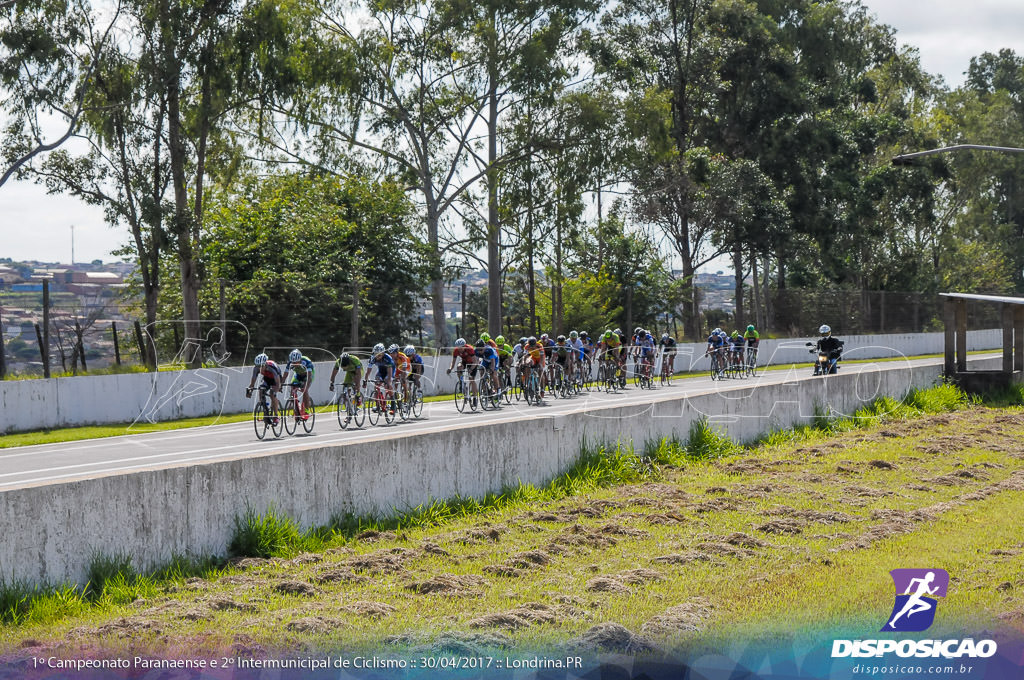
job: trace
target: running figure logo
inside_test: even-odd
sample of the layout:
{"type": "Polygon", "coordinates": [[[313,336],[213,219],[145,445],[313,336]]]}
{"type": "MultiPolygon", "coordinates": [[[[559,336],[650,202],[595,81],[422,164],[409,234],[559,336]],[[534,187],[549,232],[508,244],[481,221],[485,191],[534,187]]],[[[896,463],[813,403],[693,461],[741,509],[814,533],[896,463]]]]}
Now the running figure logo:
{"type": "Polygon", "coordinates": [[[895,588],[895,601],[892,612],[882,631],[919,632],[928,629],[933,623],[937,607],[937,597],[946,597],[949,581],[949,575],[944,569],[895,569],[890,572],[895,588]]]}

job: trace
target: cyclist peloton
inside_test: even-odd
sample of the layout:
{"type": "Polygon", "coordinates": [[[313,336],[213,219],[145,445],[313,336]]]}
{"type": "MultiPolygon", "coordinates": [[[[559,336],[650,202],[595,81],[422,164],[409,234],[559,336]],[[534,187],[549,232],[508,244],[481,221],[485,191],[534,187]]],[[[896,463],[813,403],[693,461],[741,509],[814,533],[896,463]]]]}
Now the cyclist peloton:
{"type": "MultiPolygon", "coordinates": [[[[283,382],[281,368],[264,353],[260,353],[254,359],[254,364],[250,384],[246,390],[246,398],[251,397],[257,377],[262,376],[262,387],[270,396],[274,410],[280,413],[280,405],[275,394],[282,389],[283,382]]],[[[276,425],[276,419],[272,419],[269,414],[263,419],[267,424],[276,425]]]]}
{"type": "MultiPolygon", "coordinates": [[[[387,402],[392,402],[394,389],[393,380],[396,369],[396,361],[386,352],[383,343],[377,343],[373,348],[366,377],[365,375],[363,379],[362,385],[365,389],[369,376],[369,368],[377,367],[377,376],[375,381],[384,383],[384,397],[387,402]]],[[[394,409],[389,408],[393,414],[394,409]]]]}
{"type": "Polygon", "coordinates": [[[470,393],[474,404],[477,395],[476,384],[476,378],[477,370],[479,365],[477,359],[474,348],[466,343],[465,339],[459,338],[455,341],[451,363],[445,374],[449,376],[457,361],[461,362],[457,372],[461,373],[464,369],[467,373],[470,393]]]}

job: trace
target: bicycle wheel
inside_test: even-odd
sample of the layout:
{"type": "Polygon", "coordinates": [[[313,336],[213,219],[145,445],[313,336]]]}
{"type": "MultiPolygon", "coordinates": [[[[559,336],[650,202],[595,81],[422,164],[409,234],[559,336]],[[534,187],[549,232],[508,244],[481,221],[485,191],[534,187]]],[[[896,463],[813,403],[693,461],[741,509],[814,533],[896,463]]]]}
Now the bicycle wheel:
{"type": "Polygon", "coordinates": [[[392,398],[388,400],[382,399],[381,401],[384,419],[386,424],[390,424],[396,419],[396,411],[401,410],[397,403],[399,400],[392,394],[392,398]]]}
{"type": "Polygon", "coordinates": [[[412,393],[412,404],[411,406],[412,416],[416,418],[421,418],[424,406],[422,389],[415,387],[412,393]]]}
{"type": "Polygon", "coordinates": [[[286,418],[280,413],[277,408],[271,405],[272,430],[275,436],[276,437],[280,437],[283,430],[286,418]]]}
{"type": "Polygon", "coordinates": [[[459,413],[464,412],[467,402],[467,397],[463,380],[460,377],[457,381],[454,396],[456,406],[459,413]]]}
{"type": "Polygon", "coordinates": [[[269,424],[266,421],[268,417],[266,410],[266,405],[261,401],[257,401],[253,409],[253,422],[256,435],[258,439],[262,440],[265,436],[269,424]]]}
{"type": "Polygon", "coordinates": [[[311,399],[309,407],[305,411],[305,418],[301,421],[303,428],[306,433],[311,433],[315,424],[316,416],[316,406],[311,399]]]}
{"type": "Polygon", "coordinates": [[[481,409],[484,410],[490,410],[493,406],[492,395],[493,397],[493,385],[491,377],[485,374],[481,378],[480,382],[478,386],[481,409]]]}
{"type": "Polygon", "coordinates": [[[757,349],[748,349],[747,358],[747,366],[749,375],[756,376],[757,366],[757,349]]]}
{"type": "Polygon", "coordinates": [[[352,419],[352,404],[350,392],[343,388],[336,404],[336,415],[338,420],[339,426],[343,429],[347,428],[348,424],[352,419]]]}
{"type": "Polygon", "coordinates": [[[381,413],[381,404],[383,400],[378,397],[377,391],[375,388],[373,395],[364,400],[364,410],[371,426],[377,425],[380,419],[381,413]]]}
{"type": "Polygon", "coordinates": [[[297,424],[300,418],[299,410],[294,396],[289,396],[284,408],[284,429],[288,435],[293,435],[297,428],[297,424]]]}
{"type": "Polygon", "coordinates": [[[540,405],[542,399],[540,379],[535,373],[531,374],[530,383],[530,391],[532,392],[534,405],[540,405]]]}
{"type": "Polygon", "coordinates": [[[364,397],[354,389],[349,392],[350,407],[353,420],[356,426],[361,428],[365,422],[367,413],[364,405],[366,401],[364,397]]]}

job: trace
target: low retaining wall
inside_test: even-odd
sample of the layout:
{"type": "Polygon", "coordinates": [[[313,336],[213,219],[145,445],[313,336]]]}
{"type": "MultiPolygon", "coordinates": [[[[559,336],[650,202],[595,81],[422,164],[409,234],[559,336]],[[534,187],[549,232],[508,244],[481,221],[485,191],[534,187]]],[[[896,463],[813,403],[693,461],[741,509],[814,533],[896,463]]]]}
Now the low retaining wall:
{"type": "Polygon", "coordinates": [[[765,432],[806,422],[823,409],[846,414],[881,395],[902,396],[909,388],[929,386],[939,379],[941,365],[880,367],[880,371],[844,374],[796,383],[764,384],[686,397],[654,392],[651,404],[628,407],[606,406],[574,414],[534,417],[534,427],[524,428],[520,419],[490,424],[468,422],[437,433],[396,435],[375,441],[296,450],[200,465],[192,465],[0,492],[0,577],[35,582],[83,581],[92,554],[130,553],[138,567],[162,563],[175,554],[225,554],[235,518],[249,507],[261,512],[272,505],[305,526],[325,524],[338,512],[383,515],[453,495],[480,496],[520,482],[543,484],[571,466],[584,444],[624,442],[638,446],[665,437],[685,438],[692,423],[705,416],[735,439],[745,442],[765,432]]]}
{"type": "MultiPolygon", "coordinates": [[[[140,422],[155,422],[228,413],[242,413],[252,408],[252,402],[245,397],[244,390],[250,381],[251,367],[189,370],[32,380],[0,381],[0,433],[99,424],[126,424],[140,422]]],[[[943,333],[847,336],[845,357],[849,360],[940,353],[943,349],[943,333]]],[[[804,343],[815,338],[762,340],[759,360],[762,365],[810,362],[810,357],[804,343]]],[[[427,358],[423,385],[426,396],[452,391],[453,379],[443,372],[450,364],[450,357],[427,358]]],[[[679,346],[675,367],[677,371],[706,369],[705,344],[686,343],[679,346]]],[[[311,394],[318,404],[330,403],[334,397],[327,389],[333,362],[317,362],[316,377],[311,394]]],[[[1001,346],[1001,332],[997,329],[968,332],[968,350],[994,349],[1001,346]]]]}

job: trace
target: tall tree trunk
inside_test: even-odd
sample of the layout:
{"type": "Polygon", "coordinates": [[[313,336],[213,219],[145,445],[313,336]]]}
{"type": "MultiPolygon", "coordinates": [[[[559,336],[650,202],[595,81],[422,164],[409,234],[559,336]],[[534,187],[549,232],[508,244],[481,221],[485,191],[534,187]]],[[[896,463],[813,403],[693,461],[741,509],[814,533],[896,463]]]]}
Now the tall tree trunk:
{"type": "Polygon", "coordinates": [[[744,289],[743,280],[744,276],[742,250],[742,245],[738,239],[734,244],[733,249],[733,262],[735,274],[735,312],[734,316],[735,328],[739,328],[745,326],[744,289]]]}
{"type": "Polygon", "coordinates": [[[488,49],[488,93],[489,107],[487,123],[488,131],[488,157],[487,180],[488,207],[487,242],[488,250],[488,332],[493,336],[501,334],[502,310],[500,246],[501,237],[498,209],[498,169],[497,165],[498,99],[497,44],[495,10],[492,4],[489,28],[491,32],[488,49]]]}
{"type": "Polygon", "coordinates": [[[754,319],[757,328],[763,331],[765,328],[765,320],[758,266],[758,258],[752,251],[751,258],[752,272],[754,319]]]}
{"type": "Polygon", "coordinates": [[[175,206],[174,229],[177,240],[182,292],[182,310],[185,334],[184,344],[188,346],[186,359],[190,368],[199,368],[201,360],[200,353],[192,350],[190,342],[198,344],[200,335],[198,294],[199,290],[199,277],[195,254],[197,244],[194,240],[194,224],[189,209],[187,184],[185,174],[186,149],[182,135],[183,125],[180,108],[180,69],[173,41],[174,31],[167,0],[160,2],[160,22],[163,35],[162,68],[165,86],[167,90],[169,151],[175,206]]]}
{"type": "Polygon", "coordinates": [[[427,232],[431,261],[431,305],[433,320],[435,344],[439,350],[449,345],[447,329],[447,321],[444,308],[444,286],[441,254],[439,244],[439,219],[434,202],[428,199],[427,212],[427,232]]]}

